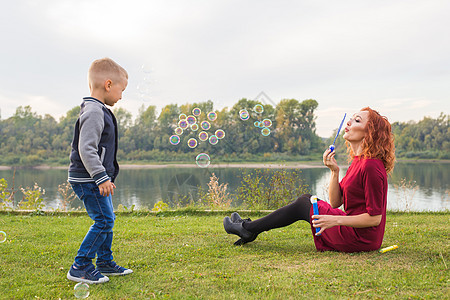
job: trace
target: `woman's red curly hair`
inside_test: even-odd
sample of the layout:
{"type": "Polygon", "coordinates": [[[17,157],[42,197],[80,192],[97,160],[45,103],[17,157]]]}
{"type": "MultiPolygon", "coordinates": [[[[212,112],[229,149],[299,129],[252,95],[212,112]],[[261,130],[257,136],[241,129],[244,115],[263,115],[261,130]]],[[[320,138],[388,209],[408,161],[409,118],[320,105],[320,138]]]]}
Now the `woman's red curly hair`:
{"type": "MultiPolygon", "coordinates": [[[[394,136],[392,132],[391,125],[386,117],[382,116],[376,111],[368,107],[364,107],[361,111],[369,111],[369,116],[365,131],[366,135],[362,143],[363,150],[361,156],[368,158],[377,158],[382,160],[387,173],[391,173],[394,168],[395,160],[395,153],[394,136]]],[[[346,142],[348,153],[351,160],[355,156],[348,142],[346,142]]]]}

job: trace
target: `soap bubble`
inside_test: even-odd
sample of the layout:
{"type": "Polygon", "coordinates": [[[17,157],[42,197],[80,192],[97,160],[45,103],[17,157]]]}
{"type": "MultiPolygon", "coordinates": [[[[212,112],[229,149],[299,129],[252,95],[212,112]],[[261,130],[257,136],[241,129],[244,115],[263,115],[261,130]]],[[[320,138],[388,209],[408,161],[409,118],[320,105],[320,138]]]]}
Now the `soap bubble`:
{"type": "Polygon", "coordinates": [[[180,142],[180,137],[177,135],[172,135],[170,138],[170,144],[174,145],[178,145],[180,142]]]}
{"type": "Polygon", "coordinates": [[[240,119],[246,121],[244,120],[248,120],[250,116],[247,110],[245,109],[243,109],[239,111],[239,115],[240,119]]]}
{"type": "Polygon", "coordinates": [[[189,125],[195,124],[197,120],[196,119],[194,116],[191,115],[187,117],[186,120],[187,121],[189,125]]]}
{"type": "Polygon", "coordinates": [[[264,107],[260,104],[258,104],[254,106],[253,111],[256,113],[260,114],[264,112],[264,107]]]}
{"type": "Polygon", "coordinates": [[[261,130],[261,134],[264,136],[266,136],[270,135],[270,129],[266,127],[265,127],[261,130]]]}
{"type": "Polygon", "coordinates": [[[201,114],[201,109],[199,108],[195,108],[192,110],[192,114],[197,117],[201,114]]]}
{"type": "Polygon", "coordinates": [[[180,128],[181,127],[182,129],[186,129],[189,125],[189,123],[184,119],[185,120],[180,120],[178,124],[180,128]]]}
{"type": "Polygon", "coordinates": [[[190,138],[187,143],[188,145],[188,147],[193,148],[195,148],[197,145],[198,144],[196,139],[194,138],[190,138]]]}
{"type": "Polygon", "coordinates": [[[271,127],[272,125],[272,121],[269,119],[264,119],[262,122],[265,128],[266,127],[271,127]]]}
{"type": "Polygon", "coordinates": [[[263,122],[261,122],[263,121],[259,122],[259,128],[264,128],[265,127],[263,122]]]}
{"type": "Polygon", "coordinates": [[[204,168],[208,167],[210,164],[210,159],[209,155],[205,153],[200,153],[202,154],[197,155],[196,159],[196,163],[199,167],[204,168]]]}
{"type": "Polygon", "coordinates": [[[83,282],[80,282],[76,284],[74,288],[74,294],[76,298],[87,298],[89,295],[89,286],[88,284],[83,282]]]}
{"type": "Polygon", "coordinates": [[[181,135],[183,133],[183,129],[180,127],[176,127],[174,131],[176,135],[181,135]]]}
{"type": "Polygon", "coordinates": [[[219,129],[215,131],[215,135],[216,135],[218,139],[223,139],[225,136],[225,132],[221,129],[219,129]]]}
{"type": "Polygon", "coordinates": [[[153,72],[153,67],[152,69],[151,64],[147,63],[144,63],[141,67],[142,71],[145,73],[149,73],[153,72]]]}
{"type": "Polygon", "coordinates": [[[217,118],[217,113],[215,112],[210,112],[207,114],[207,118],[211,121],[215,121],[217,118]]]}
{"type": "Polygon", "coordinates": [[[7,237],[6,233],[4,231],[0,231],[0,243],[2,243],[6,241],[7,237]]]}
{"type": "Polygon", "coordinates": [[[186,115],[182,113],[182,114],[179,115],[179,120],[183,120],[187,118],[187,116],[186,115]]]}
{"type": "Polygon", "coordinates": [[[147,96],[150,92],[150,87],[148,83],[146,84],[140,84],[136,86],[138,87],[136,87],[142,97],[143,97],[147,96]]]}
{"type": "Polygon", "coordinates": [[[208,138],[208,133],[204,131],[201,131],[199,134],[199,139],[202,141],[206,141],[208,138]]]}
{"type": "Polygon", "coordinates": [[[208,121],[205,121],[201,122],[201,128],[204,130],[209,130],[211,126],[209,122],[208,121]]]}
{"type": "Polygon", "coordinates": [[[198,124],[192,124],[191,127],[192,132],[193,131],[197,131],[199,128],[198,124]]]}
{"type": "Polygon", "coordinates": [[[260,125],[260,121],[255,121],[254,124],[255,127],[259,128],[260,125]]]}
{"type": "Polygon", "coordinates": [[[209,140],[210,144],[215,145],[217,144],[219,139],[218,138],[216,135],[211,135],[209,138],[209,140]]]}

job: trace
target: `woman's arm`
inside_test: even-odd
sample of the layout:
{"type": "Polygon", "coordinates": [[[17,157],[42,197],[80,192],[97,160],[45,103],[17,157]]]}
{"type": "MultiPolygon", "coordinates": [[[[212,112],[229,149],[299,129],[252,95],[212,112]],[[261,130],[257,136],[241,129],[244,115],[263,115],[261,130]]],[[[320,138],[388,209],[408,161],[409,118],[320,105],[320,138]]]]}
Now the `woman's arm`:
{"type": "Polygon", "coordinates": [[[328,190],[330,203],[333,208],[339,208],[343,203],[342,195],[340,190],[339,181],[339,168],[336,161],[334,157],[335,153],[330,151],[328,148],[323,155],[323,161],[324,165],[328,167],[331,171],[331,173],[328,190]]]}
{"type": "Polygon", "coordinates": [[[319,227],[322,229],[315,235],[320,235],[325,229],[340,225],[344,226],[348,226],[356,228],[363,228],[377,226],[381,223],[382,215],[378,215],[372,216],[367,213],[364,213],[359,215],[344,216],[332,215],[312,215],[312,221],[313,227],[319,227]]]}

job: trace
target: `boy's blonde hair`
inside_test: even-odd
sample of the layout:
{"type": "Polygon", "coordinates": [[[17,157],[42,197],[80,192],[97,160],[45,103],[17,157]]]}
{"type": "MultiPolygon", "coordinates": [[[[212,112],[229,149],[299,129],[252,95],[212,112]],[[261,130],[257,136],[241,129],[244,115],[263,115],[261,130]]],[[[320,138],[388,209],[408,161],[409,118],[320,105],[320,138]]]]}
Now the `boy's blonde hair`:
{"type": "Polygon", "coordinates": [[[98,59],[93,62],[90,67],[88,73],[88,79],[90,87],[95,89],[103,86],[104,82],[109,79],[114,82],[119,81],[124,79],[128,79],[128,74],[126,70],[110,58],[101,58],[103,59],[98,59]]]}

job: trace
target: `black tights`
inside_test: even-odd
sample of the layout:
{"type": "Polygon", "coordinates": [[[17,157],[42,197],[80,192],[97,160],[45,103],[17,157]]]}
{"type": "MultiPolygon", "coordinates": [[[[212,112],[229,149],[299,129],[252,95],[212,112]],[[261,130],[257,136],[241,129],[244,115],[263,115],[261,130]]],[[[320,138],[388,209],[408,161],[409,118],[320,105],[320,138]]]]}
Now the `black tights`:
{"type": "Polygon", "coordinates": [[[287,226],[299,220],[303,220],[310,223],[310,212],[311,204],[310,200],[311,194],[304,194],[296,200],[289,204],[283,207],[276,210],[268,215],[257,220],[253,221],[244,222],[243,227],[249,231],[255,233],[260,233],[271,229],[283,227],[287,226]]]}

